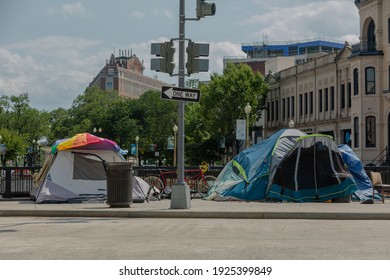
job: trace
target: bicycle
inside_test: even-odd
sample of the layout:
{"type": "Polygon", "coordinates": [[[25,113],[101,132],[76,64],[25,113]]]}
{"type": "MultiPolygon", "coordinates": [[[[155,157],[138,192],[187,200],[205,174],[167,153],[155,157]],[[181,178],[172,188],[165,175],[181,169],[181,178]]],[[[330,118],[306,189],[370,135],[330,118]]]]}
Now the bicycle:
{"type": "MultiPolygon", "coordinates": [[[[147,196],[148,200],[160,200],[164,198],[170,198],[172,191],[172,186],[176,183],[177,179],[177,171],[164,171],[160,170],[160,172],[158,176],[153,175],[149,176],[144,179],[150,186],[146,196],[147,196]]],[[[190,170],[184,170],[184,181],[188,184],[190,188],[191,198],[195,198],[199,196],[202,198],[206,197],[209,189],[217,178],[211,175],[204,175],[203,169],[192,169],[190,170]]]]}

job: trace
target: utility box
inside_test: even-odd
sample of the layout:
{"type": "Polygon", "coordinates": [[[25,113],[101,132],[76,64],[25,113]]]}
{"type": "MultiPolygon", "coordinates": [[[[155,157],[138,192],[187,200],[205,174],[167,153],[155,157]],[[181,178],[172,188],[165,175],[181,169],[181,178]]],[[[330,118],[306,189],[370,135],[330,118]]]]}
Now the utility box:
{"type": "Polygon", "coordinates": [[[114,207],[121,208],[130,207],[132,200],[133,179],[132,168],[132,163],[126,162],[108,162],[104,163],[107,175],[107,204],[114,208],[114,207]]]}

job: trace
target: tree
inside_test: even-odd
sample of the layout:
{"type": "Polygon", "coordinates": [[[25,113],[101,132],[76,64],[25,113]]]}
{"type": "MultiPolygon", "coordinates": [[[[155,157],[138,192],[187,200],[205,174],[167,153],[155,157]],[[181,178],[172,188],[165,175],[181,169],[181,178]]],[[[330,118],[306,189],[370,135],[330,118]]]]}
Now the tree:
{"type": "Polygon", "coordinates": [[[105,131],[105,127],[103,127],[102,120],[108,119],[108,112],[112,106],[112,102],[119,98],[117,91],[113,91],[103,90],[95,86],[91,87],[88,87],[83,94],[79,95],[73,102],[72,106],[69,113],[71,118],[70,120],[71,126],[68,136],[72,136],[78,133],[88,132],[92,132],[94,127],[101,127],[103,130],[102,134],[98,136],[108,136],[105,131]]]}
{"type": "Polygon", "coordinates": [[[260,115],[265,103],[266,95],[268,88],[261,73],[255,72],[246,64],[228,64],[224,70],[222,75],[214,73],[212,74],[210,83],[201,85],[202,96],[200,104],[200,109],[211,135],[217,140],[219,136],[225,138],[226,145],[232,147],[234,142],[234,138],[235,124],[237,119],[242,119],[246,118],[244,110],[245,105],[248,103],[252,106],[252,112],[248,123],[253,124],[260,115]]]}
{"type": "Polygon", "coordinates": [[[5,145],[6,149],[4,154],[0,155],[1,163],[2,166],[5,166],[7,161],[10,160],[16,160],[18,155],[23,155],[27,147],[22,137],[21,137],[9,130],[5,128],[0,128],[1,142],[0,144],[5,145]]]}
{"type": "Polygon", "coordinates": [[[163,160],[167,158],[170,160],[172,157],[171,153],[167,151],[168,138],[173,135],[173,127],[177,122],[177,103],[172,101],[162,100],[158,91],[148,91],[141,95],[135,105],[133,118],[139,120],[139,124],[142,129],[140,135],[140,148],[141,154],[150,157],[154,157],[154,151],[148,150],[151,144],[157,144],[157,151],[160,152],[160,156],[163,160]]]}

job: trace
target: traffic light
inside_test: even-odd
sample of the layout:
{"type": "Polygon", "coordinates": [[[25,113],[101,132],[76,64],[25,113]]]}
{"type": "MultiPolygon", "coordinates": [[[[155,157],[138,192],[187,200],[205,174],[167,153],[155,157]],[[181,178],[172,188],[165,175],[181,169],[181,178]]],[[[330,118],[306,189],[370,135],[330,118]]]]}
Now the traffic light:
{"type": "Polygon", "coordinates": [[[171,76],[175,67],[174,61],[174,57],[175,49],[173,45],[173,41],[167,41],[169,42],[159,43],[151,43],[151,55],[155,55],[159,58],[152,58],[151,61],[151,70],[156,70],[154,71],[160,72],[169,73],[171,76]]]}
{"type": "Polygon", "coordinates": [[[210,16],[215,15],[216,11],[216,6],[214,3],[210,3],[206,2],[203,0],[197,0],[196,11],[197,18],[199,19],[206,16],[210,16]]]}
{"type": "Polygon", "coordinates": [[[193,73],[203,72],[207,72],[209,69],[209,60],[200,58],[199,57],[203,56],[208,56],[209,54],[209,44],[196,43],[191,41],[190,40],[186,49],[187,55],[187,60],[186,67],[188,75],[189,75],[193,73]]]}

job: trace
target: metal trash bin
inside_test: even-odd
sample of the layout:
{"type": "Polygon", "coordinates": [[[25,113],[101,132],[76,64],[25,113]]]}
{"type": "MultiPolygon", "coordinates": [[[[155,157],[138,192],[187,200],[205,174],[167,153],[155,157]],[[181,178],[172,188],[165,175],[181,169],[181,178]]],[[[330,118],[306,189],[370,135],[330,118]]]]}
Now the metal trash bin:
{"type": "Polygon", "coordinates": [[[133,179],[132,170],[132,163],[126,162],[106,162],[104,163],[107,175],[107,203],[110,207],[114,207],[121,208],[130,207],[132,200],[133,179]]]}

